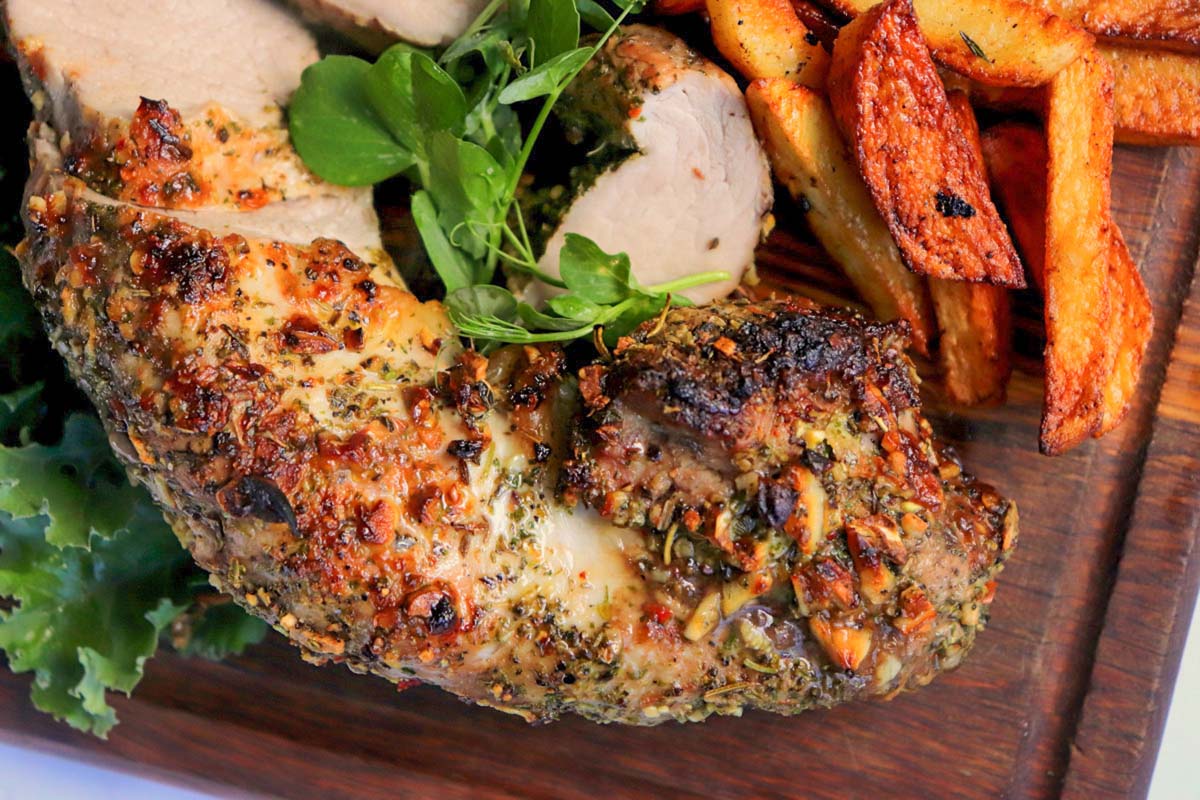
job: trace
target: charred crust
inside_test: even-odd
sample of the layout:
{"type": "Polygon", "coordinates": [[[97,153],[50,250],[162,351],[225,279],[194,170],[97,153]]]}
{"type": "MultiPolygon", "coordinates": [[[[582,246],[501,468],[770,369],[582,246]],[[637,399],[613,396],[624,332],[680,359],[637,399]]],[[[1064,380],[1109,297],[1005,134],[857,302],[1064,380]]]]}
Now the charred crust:
{"type": "Polygon", "coordinates": [[[250,475],[233,481],[216,494],[217,501],[224,512],[235,518],[251,518],[273,524],[286,524],[295,535],[298,531],[297,517],[291,503],[281,489],[271,479],[250,475]]]}

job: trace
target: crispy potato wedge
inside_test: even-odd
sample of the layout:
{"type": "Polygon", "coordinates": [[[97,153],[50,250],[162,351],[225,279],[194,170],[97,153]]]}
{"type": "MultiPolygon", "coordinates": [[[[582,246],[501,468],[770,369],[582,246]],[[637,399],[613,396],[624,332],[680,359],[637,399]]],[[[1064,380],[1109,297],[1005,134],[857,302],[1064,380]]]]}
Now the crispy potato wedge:
{"type": "MultiPolygon", "coordinates": [[[[1033,126],[1006,121],[984,133],[982,143],[995,195],[1006,211],[1018,245],[1038,286],[1044,285],[1040,269],[1044,259],[1046,235],[1046,184],[1048,173],[1047,145],[1043,133],[1033,126]]],[[[1107,433],[1117,426],[1127,413],[1140,376],[1140,368],[1153,331],[1153,310],[1145,285],[1118,226],[1113,223],[1107,255],[1112,318],[1108,338],[1115,343],[1116,352],[1112,371],[1102,391],[1103,414],[1097,436],[1107,433]]]]}
{"type": "Polygon", "coordinates": [[[1200,53],[1200,5],[1193,0],[1095,0],[1084,13],[1083,19],[1085,28],[1100,36],[1159,49],[1179,50],[1185,52],[1200,53]]]}
{"type": "Polygon", "coordinates": [[[1104,414],[1103,393],[1113,367],[1116,350],[1112,335],[1112,297],[1108,263],[1113,233],[1110,213],[1113,129],[1113,72],[1101,55],[1093,50],[1056,76],[1049,90],[1047,121],[1048,164],[1045,268],[1046,384],[1040,444],[1043,454],[1061,454],[1100,430],[1104,414]]]}
{"type": "MultiPolygon", "coordinates": [[[[929,46],[939,61],[958,72],[986,84],[1002,86],[1038,86],[1044,84],[1088,49],[1092,43],[1091,35],[1061,18],[1020,0],[914,0],[917,17],[929,46]]],[[[824,0],[836,10],[853,17],[864,14],[877,4],[878,0],[824,0]]]]}
{"type": "Polygon", "coordinates": [[[787,78],[812,87],[824,87],[828,66],[828,55],[817,36],[801,22],[789,0],[706,0],[706,6],[711,22],[712,39],[719,51],[746,79],[773,78],[787,78]]]}
{"type": "Polygon", "coordinates": [[[1200,56],[1161,52],[1107,45],[1098,48],[1112,66],[1115,79],[1114,105],[1117,142],[1144,145],[1200,144],[1200,56]]]}
{"type": "Polygon", "coordinates": [[[1113,309],[1112,332],[1117,348],[1111,376],[1105,386],[1102,399],[1103,415],[1100,428],[1095,435],[1099,437],[1111,431],[1124,419],[1129,409],[1140,378],[1141,366],[1153,332],[1154,316],[1150,297],[1141,275],[1118,226],[1114,224],[1109,264],[1113,309]]]}
{"type": "Polygon", "coordinates": [[[1038,127],[1017,122],[1004,122],[989,129],[982,136],[982,149],[994,198],[1005,215],[1030,277],[1036,286],[1044,292],[1044,273],[1046,238],[1046,194],[1048,170],[1048,157],[1045,135],[1038,127]]]}
{"type": "Polygon", "coordinates": [[[1037,5],[1072,22],[1099,37],[1121,44],[1194,53],[1200,53],[1200,5],[1193,0],[1036,0],[1037,5]]]}
{"type": "MultiPolygon", "coordinates": [[[[929,285],[941,335],[939,343],[939,361],[946,393],[952,402],[963,406],[1003,402],[1012,368],[1011,354],[1012,332],[1011,301],[1007,290],[996,286],[930,278],[929,285]]],[[[982,163],[983,159],[978,124],[966,94],[953,91],[948,98],[961,128],[982,163]]]]}
{"type": "Polygon", "coordinates": [[[982,161],[960,128],[912,12],[912,0],[890,0],[851,22],[835,43],[828,84],[834,114],[855,155],[859,169],[910,270],[927,276],[1017,287],[1025,286],[1022,266],[1005,227],[991,199],[982,161]]]}
{"type": "MultiPolygon", "coordinates": [[[[1169,52],[1161,52],[1102,43],[1097,47],[1113,68],[1115,81],[1114,97],[1115,139],[1118,144],[1161,146],[1172,145],[1200,145],[1200,56],[1169,52]]],[[[1031,111],[1044,117],[1045,88],[996,87],[984,85],[953,72],[943,72],[946,87],[967,91],[974,105],[999,111],[1031,111]]]]}
{"type": "Polygon", "coordinates": [[[1012,329],[1011,301],[1007,290],[994,286],[930,278],[930,290],[941,336],[939,343],[939,361],[946,396],[955,404],[969,406],[1004,402],[1011,367],[1012,329]]]}
{"type": "Polygon", "coordinates": [[[947,92],[960,91],[967,94],[973,106],[1003,112],[1032,112],[1040,115],[1044,114],[1046,87],[1002,87],[986,85],[944,68],[941,73],[947,92]]]}
{"type": "Polygon", "coordinates": [[[807,210],[807,218],[814,233],[880,319],[905,319],[911,325],[914,348],[928,356],[935,330],[932,310],[924,280],[906,268],[888,230],[848,155],[828,102],[818,92],[783,79],[756,80],[747,90],[747,101],[757,129],[769,155],[777,178],[807,210]]]}

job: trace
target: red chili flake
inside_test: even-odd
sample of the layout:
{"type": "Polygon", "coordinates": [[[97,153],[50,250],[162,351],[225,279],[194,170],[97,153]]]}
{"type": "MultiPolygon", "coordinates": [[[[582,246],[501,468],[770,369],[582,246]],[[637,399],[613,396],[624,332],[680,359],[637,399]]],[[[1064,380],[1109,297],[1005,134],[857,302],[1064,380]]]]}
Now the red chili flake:
{"type": "Polygon", "coordinates": [[[670,608],[662,604],[654,602],[649,602],[643,605],[643,610],[649,619],[654,622],[661,625],[668,623],[675,617],[670,608]]]}

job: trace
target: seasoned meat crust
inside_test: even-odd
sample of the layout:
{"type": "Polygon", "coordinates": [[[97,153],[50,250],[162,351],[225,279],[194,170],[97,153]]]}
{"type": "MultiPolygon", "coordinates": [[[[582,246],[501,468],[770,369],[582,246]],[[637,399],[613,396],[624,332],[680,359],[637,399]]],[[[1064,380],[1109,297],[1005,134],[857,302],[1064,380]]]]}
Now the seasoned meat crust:
{"type": "MultiPolygon", "coordinates": [[[[962,476],[956,461],[918,442],[945,496],[940,508],[866,504],[865,480],[881,495],[885,470],[865,461],[889,434],[924,422],[888,400],[879,422],[860,423],[864,463],[842,475],[843,445],[834,437],[820,481],[805,483],[803,469],[762,476],[798,493],[794,520],[826,537],[776,536],[761,562],[732,564],[700,538],[610,527],[585,509],[572,512],[553,497],[554,436],[581,407],[554,349],[510,349],[490,359],[457,351],[440,306],[419,302],[333,240],[299,247],[234,235],[216,236],[150,210],[94,203],[79,182],[53,172],[37,176],[27,204],[28,239],[20,253],[27,281],[44,311],[56,344],[102,413],[118,453],[161,502],[183,541],[220,587],[297,643],[310,659],[336,661],[398,681],[420,679],[535,721],[574,711],[594,719],[644,724],[758,707],[788,713],[917,685],[958,662],[983,623],[995,573],[1015,534],[1015,508],[962,476]]],[[[891,350],[887,367],[865,342],[895,342],[894,331],[804,307],[730,305],[702,311],[675,311],[658,332],[647,328],[622,346],[610,371],[663,338],[693,331],[700,339],[671,346],[680,363],[701,364],[708,353],[706,324],[737,334],[752,318],[814,344],[804,327],[861,340],[845,343],[846,361],[775,348],[768,332],[742,331],[741,345],[761,359],[762,386],[843,371],[847,397],[855,395],[851,373],[883,376],[884,397],[911,398],[902,357],[891,350]]],[[[660,424],[673,412],[648,408],[644,426],[660,424]]],[[[586,389],[593,424],[597,396],[586,389]]],[[[716,414],[705,400],[696,411],[716,414]]]]}
{"type": "MultiPolygon", "coordinates": [[[[914,498],[936,509],[939,493],[928,462],[914,445],[919,399],[913,367],[903,353],[907,340],[904,327],[867,322],[854,316],[825,312],[803,300],[782,303],[732,304],[718,314],[708,309],[674,310],[655,331],[621,342],[613,363],[585,368],[582,386],[590,414],[576,437],[576,458],[566,470],[568,488],[620,518],[665,529],[691,510],[703,517],[726,506],[737,491],[733,480],[771,474],[794,462],[819,473],[830,469],[835,445],[857,453],[862,449],[858,433],[890,419],[899,431],[895,438],[914,454],[903,477],[911,480],[914,498]]],[[[780,506],[765,496],[774,490],[765,489],[761,504],[780,506]]]]}
{"type": "Polygon", "coordinates": [[[913,603],[932,619],[938,608],[966,608],[991,595],[987,580],[997,560],[1014,544],[1016,507],[964,475],[954,454],[936,442],[920,410],[915,370],[903,351],[907,341],[904,323],[875,324],[853,315],[824,310],[805,300],[727,304],[719,308],[677,309],[618,344],[611,362],[583,368],[580,385],[587,413],[573,436],[573,451],[562,472],[565,495],[581,499],[617,524],[660,530],[668,541],[690,540],[707,557],[769,585],[783,576],[791,583],[799,609],[820,641],[827,623],[851,631],[861,650],[827,649],[827,654],[850,669],[873,648],[869,633],[882,614],[896,630],[908,630],[913,603]]]}

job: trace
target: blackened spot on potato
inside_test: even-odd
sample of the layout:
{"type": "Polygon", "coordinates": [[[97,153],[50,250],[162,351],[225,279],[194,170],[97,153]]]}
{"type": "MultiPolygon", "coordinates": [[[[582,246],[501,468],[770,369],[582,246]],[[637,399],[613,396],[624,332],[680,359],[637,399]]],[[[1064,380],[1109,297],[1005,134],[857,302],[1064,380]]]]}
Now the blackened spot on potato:
{"type": "Polygon", "coordinates": [[[950,218],[962,218],[967,219],[975,216],[976,210],[964,199],[947,190],[940,190],[935,197],[936,208],[943,217],[950,218]]]}
{"type": "Polygon", "coordinates": [[[534,459],[536,463],[544,463],[549,460],[552,454],[552,450],[551,447],[541,442],[535,442],[533,446],[534,459]]]}

